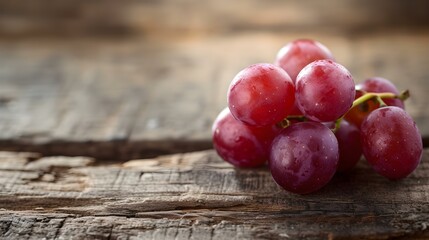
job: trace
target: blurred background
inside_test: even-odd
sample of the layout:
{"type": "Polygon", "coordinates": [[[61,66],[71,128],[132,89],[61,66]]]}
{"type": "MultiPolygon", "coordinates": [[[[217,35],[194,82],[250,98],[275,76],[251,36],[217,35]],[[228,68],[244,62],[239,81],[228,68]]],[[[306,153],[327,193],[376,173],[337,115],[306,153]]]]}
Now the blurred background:
{"type": "Polygon", "coordinates": [[[130,0],[120,1],[106,0],[102,1],[66,0],[8,1],[2,0],[0,5],[1,13],[1,31],[2,35],[19,36],[38,36],[45,35],[70,37],[95,36],[123,37],[137,35],[143,36],[165,34],[171,35],[232,34],[248,31],[299,33],[304,32],[346,32],[349,36],[361,33],[381,30],[414,29],[428,27],[428,3],[424,0],[413,0],[409,1],[399,0],[346,0],[308,1],[290,0],[286,1],[276,0],[259,1],[255,0],[240,0],[232,2],[225,0],[210,0],[206,1],[184,0],[168,1],[164,0],[130,0]]]}
{"type": "Polygon", "coordinates": [[[273,61],[278,50],[289,41],[299,38],[310,38],[321,42],[331,50],[338,61],[349,69],[357,83],[369,77],[380,76],[390,79],[400,90],[409,89],[412,95],[405,106],[418,123],[426,144],[429,133],[429,101],[426,95],[429,89],[429,0],[328,0],[324,1],[272,0],[259,1],[193,0],[143,0],[107,1],[61,0],[14,1],[0,0],[0,150],[38,151],[45,154],[88,155],[103,159],[123,159],[211,148],[211,125],[218,112],[226,105],[226,91],[229,83],[238,71],[252,63],[273,61]]]}

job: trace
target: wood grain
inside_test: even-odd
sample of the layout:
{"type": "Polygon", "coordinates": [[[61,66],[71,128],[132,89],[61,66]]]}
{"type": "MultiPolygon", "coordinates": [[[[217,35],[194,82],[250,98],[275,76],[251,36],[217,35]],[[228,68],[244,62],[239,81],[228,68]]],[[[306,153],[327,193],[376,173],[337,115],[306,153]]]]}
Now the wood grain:
{"type": "Polygon", "coordinates": [[[389,181],[377,175],[362,161],[355,170],[348,175],[338,175],[321,191],[308,195],[294,195],[281,190],[273,181],[268,170],[264,168],[250,170],[234,168],[220,159],[212,150],[200,152],[164,156],[152,159],[132,160],[121,164],[117,162],[110,163],[98,162],[88,157],[41,157],[36,154],[24,153],[0,153],[0,238],[70,238],[125,239],[134,237],[148,239],[295,239],[299,238],[312,239],[385,239],[389,238],[408,239],[424,239],[429,237],[427,228],[429,216],[428,192],[429,184],[429,152],[425,149],[422,162],[418,169],[406,179],[394,182],[389,181]]]}
{"type": "Polygon", "coordinates": [[[370,76],[383,76],[392,80],[401,90],[410,89],[412,96],[407,103],[407,109],[415,119],[425,139],[429,136],[429,113],[427,109],[429,99],[424,96],[429,89],[426,67],[429,60],[429,32],[418,32],[408,35],[403,32],[396,32],[365,35],[350,39],[341,34],[286,34],[249,32],[230,36],[188,37],[169,39],[154,37],[119,40],[82,39],[68,40],[40,39],[0,40],[0,148],[5,150],[34,151],[49,155],[83,155],[106,159],[110,158],[123,159],[211,148],[210,135],[211,124],[218,112],[226,106],[226,91],[231,80],[238,71],[250,64],[260,62],[272,62],[276,53],[286,42],[299,38],[314,38],[327,45],[335,54],[337,61],[349,68],[357,83],[370,76]]]}

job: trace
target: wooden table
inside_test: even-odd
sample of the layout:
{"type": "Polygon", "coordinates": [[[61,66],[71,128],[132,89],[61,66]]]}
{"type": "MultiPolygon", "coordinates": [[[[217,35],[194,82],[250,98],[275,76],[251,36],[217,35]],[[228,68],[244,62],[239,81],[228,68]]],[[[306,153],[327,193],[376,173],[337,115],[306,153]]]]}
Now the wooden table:
{"type": "Polygon", "coordinates": [[[0,179],[1,183],[0,207],[0,233],[3,238],[19,239],[26,238],[123,239],[136,237],[146,239],[294,239],[298,238],[313,239],[360,239],[364,238],[379,239],[393,238],[404,239],[428,239],[429,235],[427,228],[429,224],[429,151],[425,150],[422,163],[412,175],[402,181],[392,182],[376,174],[362,161],[356,169],[348,175],[338,175],[322,190],[313,194],[303,196],[287,193],[275,184],[267,168],[248,170],[235,168],[221,160],[212,149],[206,151],[163,156],[158,158],[109,163],[85,157],[41,157],[36,154],[1,152],[0,157],[0,179]]]}
{"type": "Polygon", "coordinates": [[[363,160],[350,175],[337,175],[328,186],[314,194],[302,196],[284,192],[275,184],[266,168],[251,170],[236,169],[222,161],[211,149],[210,129],[214,118],[226,104],[226,89],[237,72],[253,62],[273,62],[276,52],[287,42],[299,38],[310,38],[320,41],[330,48],[338,61],[350,70],[357,83],[370,76],[382,76],[391,80],[400,90],[409,89],[412,96],[406,103],[406,109],[415,118],[426,147],[429,141],[428,81],[429,51],[429,35],[428,2],[423,0],[408,2],[397,0],[363,1],[354,0],[302,1],[211,1],[183,0],[171,2],[163,1],[110,1],[100,2],[43,0],[26,4],[0,0],[0,151],[0,229],[0,238],[75,238],[124,239],[128,238],[161,239],[290,239],[300,238],[311,239],[384,239],[388,238],[429,239],[428,227],[429,152],[425,150],[421,165],[409,178],[396,182],[390,182],[375,174],[363,160]]]}

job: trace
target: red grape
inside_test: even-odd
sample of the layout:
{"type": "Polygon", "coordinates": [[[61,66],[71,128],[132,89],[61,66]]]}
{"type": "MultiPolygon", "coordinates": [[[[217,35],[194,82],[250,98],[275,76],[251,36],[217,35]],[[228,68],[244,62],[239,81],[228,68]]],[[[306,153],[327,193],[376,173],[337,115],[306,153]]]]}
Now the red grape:
{"type": "Polygon", "coordinates": [[[370,113],[361,125],[361,137],[363,152],[365,157],[375,171],[391,180],[400,179],[405,177],[415,170],[419,163],[422,155],[422,140],[418,129],[412,118],[401,108],[394,106],[390,106],[377,109],[370,113]]]}
{"type": "Polygon", "coordinates": [[[279,50],[276,59],[275,64],[281,67],[290,75],[291,79],[295,82],[297,76],[300,71],[307,65],[312,62],[316,60],[329,59],[334,59],[329,49],[320,43],[316,41],[304,39],[300,39],[291,42],[279,50]]]}
{"type": "Polygon", "coordinates": [[[271,64],[265,64],[255,64],[248,67],[238,73],[231,83],[228,92],[228,105],[234,117],[239,120],[247,124],[257,126],[263,126],[276,124],[285,118],[292,109],[295,99],[294,95],[295,91],[293,83],[288,74],[282,69],[271,64]]]}
{"type": "Polygon", "coordinates": [[[292,125],[284,129],[273,141],[271,149],[269,166],[274,180],[282,187],[287,190],[295,193],[304,194],[313,192],[321,188],[327,184],[336,172],[339,157],[338,142],[331,130],[320,123],[314,122],[300,122],[292,125]]]}
{"type": "Polygon", "coordinates": [[[214,147],[220,156],[226,161],[238,167],[256,167],[264,164],[268,160],[269,156],[270,144],[274,138],[281,129],[274,126],[260,127],[250,127],[235,119],[231,114],[228,108],[225,108],[218,116],[215,121],[212,128],[213,142],[214,147]]]}
{"type": "Polygon", "coordinates": [[[354,125],[344,120],[340,124],[340,128],[334,133],[337,138],[339,146],[339,158],[338,171],[342,171],[342,172],[350,170],[356,165],[362,155],[362,149],[359,129],[354,125]]]}
{"type": "Polygon", "coordinates": [[[347,112],[352,105],[355,97],[355,85],[351,75],[345,67],[330,60],[318,60],[307,65],[299,74],[296,81],[296,90],[295,94],[298,108],[303,112],[305,116],[312,120],[316,121],[325,122],[334,121],[347,112]]]}

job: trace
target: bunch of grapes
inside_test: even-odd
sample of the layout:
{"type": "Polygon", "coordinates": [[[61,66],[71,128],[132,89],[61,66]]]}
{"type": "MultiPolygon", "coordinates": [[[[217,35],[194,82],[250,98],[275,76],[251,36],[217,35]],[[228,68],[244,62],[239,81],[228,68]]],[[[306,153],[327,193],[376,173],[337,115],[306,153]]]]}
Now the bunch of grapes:
{"type": "Polygon", "coordinates": [[[420,133],[414,121],[405,111],[403,102],[409,95],[407,91],[400,93],[390,81],[376,77],[367,79],[363,83],[356,85],[349,71],[343,66],[336,62],[330,51],[323,44],[310,40],[297,40],[288,44],[280,50],[274,64],[262,63],[251,65],[237,74],[230,84],[227,95],[228,105],[216,118],[212,130],[214,147],[219,155],[226,161],[238,167],[258,167],[268,162],[269,168],[276,183],[288,191],[300,194],[311,193],[325,186],[332,178],[337,171],[347,172],[355,166],[362,154],[377,173],[392,180],[404,178],[414,171],[420,162],[423,147],[420,133]]]}

